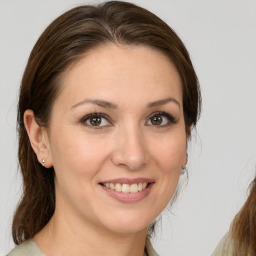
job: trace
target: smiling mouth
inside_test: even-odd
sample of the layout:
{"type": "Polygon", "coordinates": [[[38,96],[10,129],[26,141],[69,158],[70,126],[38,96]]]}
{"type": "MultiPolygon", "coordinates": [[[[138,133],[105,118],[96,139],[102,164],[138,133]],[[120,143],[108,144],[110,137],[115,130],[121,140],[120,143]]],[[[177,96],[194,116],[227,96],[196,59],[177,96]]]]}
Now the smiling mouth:
{"type": "Polygon", "coordinates": [[[141,183],[125,184],[117,183],[101,183],[99,184],[110,190],[114,190],[118,192],[127,193],[137,193],[144,190],[148,187],[150,183],[146,182],[141,183]]]}
{"type": "Polygon", "coordinates": [[[108,195],[117,200],[123,203],[135,203],[140,201],[147,197],[150,193],[154,184],[155,184],[155,180],[150,179],[141,177],[141,178],[130,179],[128,178],[121,178],[109,180],[105,180],[98,183],[108,195]]]}

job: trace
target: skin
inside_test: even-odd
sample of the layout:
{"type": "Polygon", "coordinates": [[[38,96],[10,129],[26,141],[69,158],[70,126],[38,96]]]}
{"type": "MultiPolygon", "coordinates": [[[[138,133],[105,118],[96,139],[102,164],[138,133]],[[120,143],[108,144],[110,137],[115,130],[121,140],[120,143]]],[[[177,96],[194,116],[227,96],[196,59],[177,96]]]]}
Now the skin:
{"type": "Polygon", "coordinates": [[[144,46],[120,46],[109,44],[98,48],[86,53],[82,59],[73,65],[62,75],[61,84],[61,92],[54,103],[51,115],[50,125],[47,130],[39,126],[35,121],[33,111],[27,110],[24,116],[25,123],[31,143],[40,163],[46,158],[45,168],[54,167],[55,171],[56,205],[55,213],[49,222],[34,238],[41,249],[47,256],[56,255],[134,255],[142,256],[144,252],[145,240],[148,226],[165,208],[175,191],[179,178],[181,169],[186,163],[186,136],[182,102],[182,90],[181,80],[175,67],[167,57],[160,52],[144,46]],[[110,196],[98,183],[107,180],[121,178],[142,178],[152,179],[154,183],[148,195],[142,200],[132,203],[123,203],[110,196]],[[99,127],[92,126],[86,115],[95,113],[103,113],[107,118],[101,118],[101,123],[99,127]],[[173,122],[158,112],[164,112],[173,117],[173,122]],[[152,115],[161,119],[158,124],[152,122],[152,115]],[[112,105],[95,102],[90,100],[108,101],[112,105]]]}

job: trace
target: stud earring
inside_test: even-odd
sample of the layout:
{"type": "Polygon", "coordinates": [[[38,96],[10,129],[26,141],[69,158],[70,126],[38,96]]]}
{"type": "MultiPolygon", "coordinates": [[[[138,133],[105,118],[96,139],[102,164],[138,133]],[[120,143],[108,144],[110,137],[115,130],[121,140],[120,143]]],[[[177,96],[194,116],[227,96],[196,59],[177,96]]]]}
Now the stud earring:
{"type": "Polygon", "coordinates": [[[183,167],[182,167],[180,175],[184,175],[187,171],[187,167],[185,166],[183,167]]]}
{"type": "Polygon", "coordinates": [[[42,159],[42,166],[44,166],[46,160],[44,159],[42,159]]]}
{"type": "Polygon", "coordinates": [[[181,168],[181,172],[180,175],[184,175],[187,171],[187,167],[186,166],[188,159],[188,154],[186,151],[186,164],[181,168]]]}

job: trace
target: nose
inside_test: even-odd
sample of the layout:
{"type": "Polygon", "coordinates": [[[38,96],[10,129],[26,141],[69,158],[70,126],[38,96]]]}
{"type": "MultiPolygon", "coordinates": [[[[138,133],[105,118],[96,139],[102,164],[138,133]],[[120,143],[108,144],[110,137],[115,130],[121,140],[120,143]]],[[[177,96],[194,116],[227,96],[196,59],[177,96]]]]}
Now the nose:
{"type": "Polygon", "coordinates": [[[112,162],[117,166],[123,167],[133,171],[138,170],[147,164],[148,156],[145,140],[143,134],[143,132],[138,129],[130,127],[130,129],[126,128],[119,131],[115,138],[115,146],[112,155],[112,162]]]}

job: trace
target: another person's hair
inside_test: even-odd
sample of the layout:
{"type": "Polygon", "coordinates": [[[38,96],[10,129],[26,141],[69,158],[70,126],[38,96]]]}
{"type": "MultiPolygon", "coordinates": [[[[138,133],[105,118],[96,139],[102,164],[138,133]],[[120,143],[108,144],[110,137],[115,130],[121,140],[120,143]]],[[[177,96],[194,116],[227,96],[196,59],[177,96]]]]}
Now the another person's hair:
{"type": "Polygon", "coordinates": [[[27,109],[33,110],[36,120],[40,126],[48,128],[50,122],[52,106],[61,90],[61,77],[70,65],[75,63],[83,57],[85,53],[100,46],[109,44],[138,46],[143,45],[159,51],[168,56],[177,69],[182,81],[183,105],[187,137],[190,137],[191,128],[196,125],[200,111],[201,101],[200,91],[197,77],[185,46],[176,34],[168,25],[155,15],[147,10],[127,2],[111,1],[94,6],[85,5],[74,8],[61,15],[50,24],[39,38],[31,53],[22,79],[18,107],[18,128],[19,140],[18,159],[23,178],[23,194],[13,218],[12,233],[14,242],[18,244],[32,237],[44,227],[53,215],[55,207],[54,168],[45,169],[38,161],[29,141],[25,128],[23,119],[24,113],[27,109]]]}
{"type": "Polygon", "coordinates": [[[238,256],[256,255],[256,177],[250,185],[250,193],[247,199],[239,213],[236,216],[231,226],[231,236],[233,247],[233,254],[231,255],[238,256]]]}

